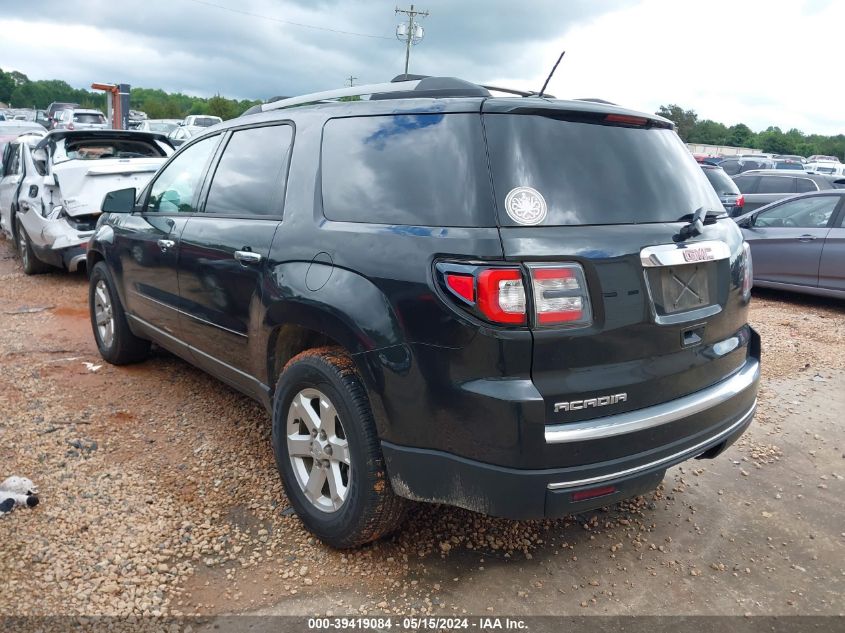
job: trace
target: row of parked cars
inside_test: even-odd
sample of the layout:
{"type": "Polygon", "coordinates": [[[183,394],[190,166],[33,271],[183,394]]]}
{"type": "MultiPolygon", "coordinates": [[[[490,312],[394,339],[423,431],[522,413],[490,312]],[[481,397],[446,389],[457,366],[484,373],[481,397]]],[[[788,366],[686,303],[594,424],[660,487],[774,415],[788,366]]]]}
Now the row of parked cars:
{"type": "Polygon", "coordinates": [[[726,211],[741,227],[746,240],[751,246],[754,259],[754,280],[756,285],[828,296],[845,297],[845,213],[842,202],[845,197],[845,177],[806,172],[802,170],[756,169],[743,171],[731,177],[720,165],[702,163],[701,168],[719,196],[726,211]]]}

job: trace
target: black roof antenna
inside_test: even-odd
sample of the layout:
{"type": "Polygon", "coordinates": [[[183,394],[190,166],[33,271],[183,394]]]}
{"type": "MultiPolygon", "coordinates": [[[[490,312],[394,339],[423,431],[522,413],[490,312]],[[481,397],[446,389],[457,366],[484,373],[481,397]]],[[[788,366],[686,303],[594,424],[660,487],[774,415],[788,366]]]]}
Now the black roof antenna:
{"type": "Polygon", "coordinates": [[[561,52],[561,53],[558,59],[554,65],[545,82],[542,87],[537,96],[541,98],[544,94],[547,86],[552,77],[556,70],[560,62],[565,54],[565,50],[561,52]]]}

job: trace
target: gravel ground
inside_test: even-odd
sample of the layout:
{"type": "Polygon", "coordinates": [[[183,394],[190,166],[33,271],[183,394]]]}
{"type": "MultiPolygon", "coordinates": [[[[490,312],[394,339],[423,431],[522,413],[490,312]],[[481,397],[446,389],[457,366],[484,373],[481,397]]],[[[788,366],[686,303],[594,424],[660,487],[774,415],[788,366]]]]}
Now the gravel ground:
{"type": "MultiPolygon", "coordinates": [[[[0,479],[12,473],[31,477],[40,488],[41,505],[0,519],[0,614],[209,615],[246,612],[321,614],[362,613],[482,613],[502,608],[502,591],[519,606],[554,588],[554,604],[571,613],[592,608],[614,613],[624,591],[652,578],[668,582],[729,575],[741,584],[754,575],[756,562],[731,563],[691,552],[662,556],[673,550],[671,526],[708,513],[723,489],[701,498],[700,486],[725,489],[762,469],[786,478],[781,440],[785,409],[798,412],[801,400],[814,396],[839,398],[845,345],[844,303],[768,293],[754,297],[751,320],[764,338],[764,384],[756,426],[723,459],[727,473],[710,473],[708,462],[693,462],[673,470],[656,493],[593,514],[551,521],[511,522],[444,507],[420,505],[397,535],[353,552],[334,552],[313,540],[290,510],[275,469],[269,441],[269,418],[261,407],[163,351],[141,365],[117,369],[100,361],[90,332],[85,276],[57,273],[33,277],[24,276],[8,242],[0,241],[0,465],[0,479]],[[547,562],[566,558],[565,580],[555,576],[547,562]],[[459,586],[473,587],[473,596],[460,594],[459,586]]],[[[816,451],[839,450],[838,461],[822,467],[821,493],[841,484],[843,447],[837,437],[816,451]]],[[[823,560],[839,564],[842,577],[841,505],[828,506],[820,496],[817,512],[835,514],[840,526],[823,560]]],[[[817,612],[836,602],[822,595],[811,607],[817,612]]],[[[793,606],[811,608],[802,596],[792,595],[793,606]]],[[[825,439],[800,437],[809,446],[825,439]]],[[[754,559],[757,552],[749,548],[742,560],[754,559]]]]}

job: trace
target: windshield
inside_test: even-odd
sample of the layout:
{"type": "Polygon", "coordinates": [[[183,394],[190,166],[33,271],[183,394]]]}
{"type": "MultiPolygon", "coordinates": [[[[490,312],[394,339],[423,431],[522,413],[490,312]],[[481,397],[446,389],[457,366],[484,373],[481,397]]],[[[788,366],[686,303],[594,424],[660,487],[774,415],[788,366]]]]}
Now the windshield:
{"type": "Polygon", "coordinates": [[[700,208],[722,211],[722,204],[697,163],[674,131],[666,129],[644,129],[560,120],[540,115],[490,114],[484,116],[500,223],[508,226],[517,224],[504,210],[507,196],[521,187],[531,187],[542,195],[548,208],[544,225],[576,225],[674,222],[700,208]]]}
{"type": "Polygon", "coordinates": [[[220,120],[214,117],[195,117],[192,122],[191,125],[195,126],[208,127],[216,124],[220,122],[220,120]]]}
{"type": "Polygon", "coordinates": [[[740,192],[733,180],[721,169],[703,169],[704,173],[718,195],[738,195],[740,192]]]}
{"type": "Polygon", "coordinates": [[[157,144],[143,140],[132,140],[92,138],[77,140],[71,140],[63,139],[57,142],[53,155],[53,164],[71,160],[97,160],[101,159],[162,157],[166,154],[157,144]]]}
{"type": "Polygon", "coordinates": [[[178,127],[178,124],[170,123],[155,122],[153,123],[148,123],[148,127],[149,131],[166,134],[168,134],[178,127]]]}

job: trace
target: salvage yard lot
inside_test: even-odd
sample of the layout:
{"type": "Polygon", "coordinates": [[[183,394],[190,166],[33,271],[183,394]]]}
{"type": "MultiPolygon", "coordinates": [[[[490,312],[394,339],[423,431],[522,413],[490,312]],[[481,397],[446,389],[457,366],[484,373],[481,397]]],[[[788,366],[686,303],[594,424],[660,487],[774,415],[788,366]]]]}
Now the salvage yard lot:
{"type": "Polygon", "coordinates": [[[763,336],[763,381],[758,415],[749,433],[716,461],[693,461],[671,470],[656,493],[601,511],[554,521],[510,522],[447,507],[419,506],[399,533],[357,551],[337,552],[314,541],[289,509],[277,475],[269,441],[269,417],[260,406],[171,355],[159,350],[144,364],[119,368],[101,362],[90,332],[85,275],[60,273],[26,277],[8,242],[0,240],[0,478],[16,473],[33,479],[41,491],[41,505],[0,519],[0,614],[209,614],[251,612],[305,614],[379,613],[640,614],[840,614],[845,581],[845,513],[842,502],[845,465],[845,302],[771,293],[755,295],[750,320],[763,336]]]}

